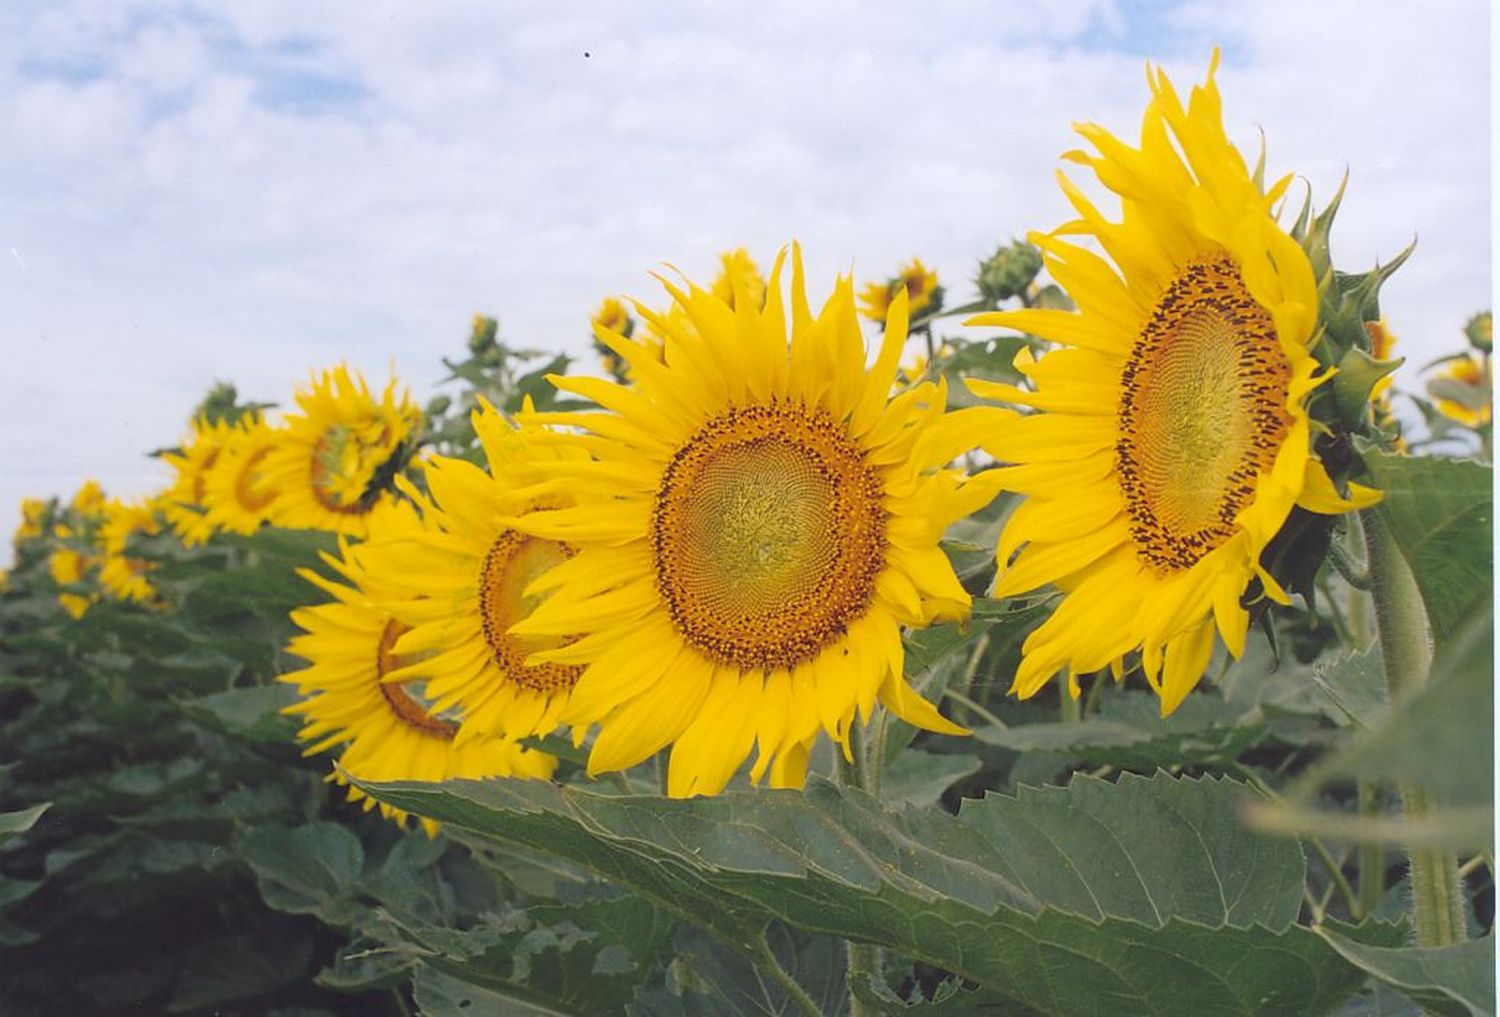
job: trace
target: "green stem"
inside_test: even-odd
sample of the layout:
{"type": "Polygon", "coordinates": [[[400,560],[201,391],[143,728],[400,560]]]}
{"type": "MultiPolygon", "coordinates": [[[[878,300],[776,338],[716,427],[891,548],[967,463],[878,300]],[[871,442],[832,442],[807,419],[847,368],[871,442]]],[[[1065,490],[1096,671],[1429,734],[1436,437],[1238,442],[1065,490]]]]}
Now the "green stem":
{"type": "MultiPolygon", "coordinates": [[[[1385,848],[1379,842],[1361,841],[1357,850],[1359,911],[1353,916],[1358,920],[1372,914],[1378,906],[1385,891],[1385,848]]],[[[1379,810],[1380,798],[1378,788],[1374,782],[1362,779],[1358,783],[1358,806],[1361,817],[1373,817],[1379,810]]]]}
{"type": "MultiPolygon", "coordinates": [[[[1426,682],[1433,652],[1425,613],[1415,579],[1396,542],[1376,510],[1370,509],[1359,513],[1371,572],[1371,592],[1391,703],[1399,704],[1426,682]]],[[[1417,945],[1428,947],[1451,945],[1465,938],[1463,886],[1457,870],[1456,853],[1438,848],[1427,847],[1411,849],[1409,870],[1412,888],[1412,909],[1417,945]]],[[[1398,785],[1404,811],[1409,820],[1431,815],[1435,804],[1425,789],[1405,780],[1398,785]]]]}
{"type": "Polygon", "coordinates": [[[944,696],[960,704],[978,717],[999,729],[1004,729],[1008,726],[996,715],[968,696],[951,687],[944,690],[944,696]]]}
{"type": "MultiPolygon", "coordinates": [[[[879,979],[883,977],[883,957],[879,945],[848,940],[847,945],[847,977],[850,996],[850,1017],[874,1017],[875,1011],[870,1010],[854,993],[854,986],[866,978],[879,979]]],[[[864,727],[857,725],[851,727],[849,734],[849,746],[853,761],[852,765],[839,768],[848,785],[856,787],[879,799],[881,758],[871,758],[871,746],[867,744],[864,727]]]]}
{"type": "Polygon", "coordinates": [[[775,956],[762,930],[755,942],[751,944],[751,952],[760,970],[785,989],[794,1004],[800,1012],[809,1017],[822,1017],[822,1012],[816,1003],[789,972],[785,970],[775,956]]]}
{"type": "Polygon", "coordinates": [[[1057,686],[1060,698],[1060,708],[1059,715],[1061,723],[1079,723],[1082,717],[1080,700],[1073,697],[1070,689],[1066,683],[1060,681],[1057,686]]]}

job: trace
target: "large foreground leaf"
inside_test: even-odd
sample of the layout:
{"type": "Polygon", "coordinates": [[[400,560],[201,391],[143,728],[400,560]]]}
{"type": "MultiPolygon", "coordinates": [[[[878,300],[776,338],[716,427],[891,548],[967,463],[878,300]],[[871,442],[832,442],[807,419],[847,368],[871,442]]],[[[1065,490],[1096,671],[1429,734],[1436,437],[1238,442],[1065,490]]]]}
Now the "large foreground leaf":
{"type": "MultiPolygon", "coordinates": [[[[797,928],[881,944],[963,975],[1036,1010],[1066,1014],[1323,1012],[1332,1009],[1365,978],[1318,935],[1295,924],[1306,870],[1299,845],[1250,834],[1235,817],[1252,794],[1227,780],[1174,779],[1160,773],[1151,779],[1126,775],[1117,784],[1077,777],[1068,788],[1022,789],[1016,798],[995,795],[965,803],[960,814],[885,810],[866,796],[815,780],[806,792],[748,792],[687,801],[605,794],[537,782],[495,781],[373,785],[367,789],[385,801],[508,845],[543,849],[636,891],[661,907],[746,949],[773,916],[797,928]]],[[[1394,927],[1372,927],[1359,932],[1360,939],[1393,944],[1394,927]]]]}
{"type": "Polygon", "coordinates": [[[1352,940],[1336,931],[1325,930],[1326,939],[1344,956],[1382,982],[1398,989],[1432,1013],[1461,1015],[1474,1014],[1493,1014],[1495,1010],[1495,948],[1493,935],[1441,948],[1372,946],[1352,940]]]}

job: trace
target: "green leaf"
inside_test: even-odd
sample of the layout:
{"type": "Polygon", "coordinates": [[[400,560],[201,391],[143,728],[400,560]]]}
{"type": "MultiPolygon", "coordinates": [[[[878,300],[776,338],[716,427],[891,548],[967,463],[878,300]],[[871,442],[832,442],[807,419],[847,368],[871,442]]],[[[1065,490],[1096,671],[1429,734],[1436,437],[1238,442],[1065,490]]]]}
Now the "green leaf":
{"type": "Polygon", "coordinates": [[[1369,650],[1347,653],[1314,670],[1314,679],[1336,710],[1338,717],[1361,729],[1367,729],[1379,722],[1390,707],[1381,647],[1377,644],[1369,650]]]}
{"type": "Polygon", "coordinates": [[[299,701],[295,687],[285,683],[273,682],[265,685],[237,688],[183,702],[184,709],[209,716],[223,730],[254,740],[285,742],[296,725],[292,720],[279,714],[281,709],[299,701]]]}
{"type": "Polygon", "coordinates": [[[1395,988],[1433,1014],[1495,1014],[1495,945],[1493,935],[1440,948],[1370,946],[1329,929],[1324,929],[1321,934],[1342,956],[1383,983],[1395,988]]]}
{"type": "Polygon", "coordinates": [[[1363,457],[1375,486],[1385,494],[1379,510],[1412,569],[1438,642],[1443,640],[1474,603],[1492,589],[1493,542],[1492,468],[1471,461],[1367,452],[1363,457]]]}
{"type": "MultiPolygon", "coordinates": [[[[1256,836],[1239,825],[1237,813],[1256,796],[1234,781],[1177,779],[1160,774],[1149,779],[1126,774],[1116,784],[1077,776],[1067,788],[1022,789],[1015,798],[994,795],[964,804],[960,814],[885,810],[865,796],[815,780],[805,792],[745,792],[685,801],[595,793],[581,788],[502,780],[369,786],[379,799],[506,844],[547,849],[744,948],[771,917],[808,931],[880,944],[962,975],[1025,1005],[1053,1013],[1090,1012],[1106,997],[1115,1013],[1182,1011],[1249,1013],[1329,1010],[1364,978],[1314,933],[1296,925],[1306,870],[1299,845],[1256,836]]],[[[1368,935],[1378,942],[1394,942],[1401,930],[1374,925],[1368,935]]]]}
{"type": "Polygon", "coordinates": [[[437,965],[429,964],[418,968],[413,983],[414,996],[419,1012],[425,1017],[477,1017],[488,1014],[504,1014],[519,1017],[554,1017],[558,1015],[583,1015],[582,1011],[558,1008],[547,1001],[522,999],[506,987],[492,988],[459,978],[442,970],[437,965]]]}
{"type": "Polygon", "coordinates": [[[940,754],[911,749],[898,754],[885,768],[881,776],[881,799],[890,804],[904,803],[916,807],[935,806],[946,790],[958,781],[978,771],[983,763],[977,757],[965,754],[940,754]]]}
{"type": "Polygon", "coordinates": [[[4,844],[8,839],[30,830],[40,818],[51,806],[52,802],[44,802],[22,810],[0,813],[0,845],[4,844]]]}
{"type": "MultiPolygon", "coordinates": [[[[634,1017],[764,1017],[768,1015],[788,1015],[800,1012],[788,992],[743,956],[689,929],[682,929],[677,938],[678,953],[668,970],[667,984],[647,986],[637,993],[630,1010],[634,1017]]],[[[845,944],[836,938],[811,935],[774,923],[767,929],[767,942],[780,967],[806,991],[822,1014],[838,1014],[844,1012],[846,959],[845,944]]]]}
{"type": "Polygon", "coordinates": [[[250,832],[240,845],[241,856],[256,874],[262,895],[271,907],[293,913],[314,914],[332,924],[338,924],[351,914],[351,897],[357,886],[364,866],[364,853],[359,838],[339,824],[320,821],[295,828],[267,827],[250,832]]]}

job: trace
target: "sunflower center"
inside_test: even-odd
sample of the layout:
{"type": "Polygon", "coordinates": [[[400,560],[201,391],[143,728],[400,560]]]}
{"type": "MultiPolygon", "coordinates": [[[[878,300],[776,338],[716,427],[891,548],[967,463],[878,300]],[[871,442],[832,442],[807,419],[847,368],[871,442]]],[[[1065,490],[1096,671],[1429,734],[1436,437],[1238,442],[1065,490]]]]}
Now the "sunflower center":
{"type": "Polygon", "coordinates": [[[566,645],[572,638],[512,635],[508,630],[531,614],[545,596],[527,596],[524,591],[538,576],[573,556],[575,551],[566,544],[506,530],[493,543],[481,566],[478,600],[482,631],[496,664],[508,679],[525,688],[542,693],[571,689],[584,667],[547,662],[527,666],[526,659],[533,653],[566,645]]]}
{"type": "Polygon", "coordinates": [[[1291,367],[1279,347],[1271,314],[1251,297],[1233,260],[1223,256],[1191,262],[1168,288],[1138,338],[1122,374],[1117,465],[1138,557],[1161,575],[1188,568],[1231,536],[1238,514],[1254,498],[1256,477],[1270,469],[1291,421],[1285,409],[1291,367]]]}
{"type": "Polygon", "coordinates": [[[271,445],[262,445],[246,458],[236,475],[234,488],[236,497],[241,507],[251,513],[261,512],[275,500],[275,491],[265,491],[260,488],[261,476],[256,467],[273,451],[271,445]]]}
{"type": "Polygon", "coordinates": [[[382,427],[373,440],[348,426],[336,424],[324,430],[314,445],[310,468],[310,487],[315,500],[328,511],[345,514],[360,514],[370,509],[364,498],[378,474],[389,459],[388,430],[382,427]]]}
{"type": "Polygon", "coordinates": [[[655,505],[652,534],[658,588],[677,628],[687,641],[711,659],[746,670],[790,668],[813,658],[868,610],[884,560],[886,514],[881,505],[881,481],[846,431],[823,410],[776,403],[732,408],[707,423],[677,451],[664,476],[655,505]]]}
{"type": "Polygon", "coordinates": [[[393,650],[394,644],[408,628],[393,618],[386,623],[377,646],[376,669],[376,680],[382,695],[394,715],[405,724],[426,734],[451,741],[457,730],[456,725],[434,716],[402,685],[382,681],[383,677],[398,666],[393,650]]]}

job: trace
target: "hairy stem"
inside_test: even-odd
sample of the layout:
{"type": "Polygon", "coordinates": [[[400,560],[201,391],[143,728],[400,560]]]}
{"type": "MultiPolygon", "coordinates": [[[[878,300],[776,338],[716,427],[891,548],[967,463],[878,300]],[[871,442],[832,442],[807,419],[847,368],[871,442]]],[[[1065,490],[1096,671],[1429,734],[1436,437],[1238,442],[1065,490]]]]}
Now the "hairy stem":
{"type": "MultiPolygon", "coordinates": [[[[1398,704],[1426,682],[1433,654],[1427,618],[1413,574],[1377,510],[1369,509],[1359,514],[1367,551],[1377,628],[1391,701],[1398,704]]],[[[1460,942],[1465,936],[1463,889],[1454,852],[1429,847],[1412,849],[1410,855],[1413,918],[1418,946],[1442,946],[1460,942]]],[[[1428,816],[1435,806],[1426,790],[1405,780],[1398,785],[1404,813],[1410,820],[1428,816]]]]}
{"type": "MultiPolygon", "coordinates": [[[[883,978],[883,960],[880,946],[848,940],[847,945],[847,977],[850,996],[850,1017],[874,1017],[874,1013],[854,995],[854,986],[867,976],[874,979],[883,978]]],[[[872,757],[871,747],[866,740],[864,728],[856,724],[851,727],[849,746],[853,761],[852,766],[840,768],[840,773],[853,779],[846,782],[877,798],[879,796],[881,757],[872,757]]]]}

